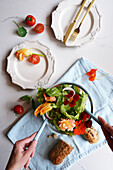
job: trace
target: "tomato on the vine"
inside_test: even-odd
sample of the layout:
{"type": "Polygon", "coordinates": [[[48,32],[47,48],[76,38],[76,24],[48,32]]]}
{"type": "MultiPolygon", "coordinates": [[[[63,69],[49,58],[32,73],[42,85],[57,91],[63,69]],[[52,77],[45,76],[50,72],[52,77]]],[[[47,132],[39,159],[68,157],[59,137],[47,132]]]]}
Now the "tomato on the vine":
{"type": "Polygon", "coordinates": [[[32,54],[30,57],[30,62],[33,64],[38,64],[40,61],[40,57],[36,54],[32,54]]]}
{"type": "Polygon", "coordinates": [[[30,15],[28,15],[25,20],[28,25],[30,26],[34,26],[36,22],[36,20],[34,16],[30,15]]]}
{"type": "Polygon", "coordinates": [[[19,115],[23,113],[24,112],[24,108],[20,105],[16,105],[13,110],[15,111],[13,112],[19,115]]]}
{"type": "Polygon", "coordinates": [[[35,26],[34,31],[37,33],[42,33],[44,30],[44,25],[40,23],[39,23],[35,26]]]}

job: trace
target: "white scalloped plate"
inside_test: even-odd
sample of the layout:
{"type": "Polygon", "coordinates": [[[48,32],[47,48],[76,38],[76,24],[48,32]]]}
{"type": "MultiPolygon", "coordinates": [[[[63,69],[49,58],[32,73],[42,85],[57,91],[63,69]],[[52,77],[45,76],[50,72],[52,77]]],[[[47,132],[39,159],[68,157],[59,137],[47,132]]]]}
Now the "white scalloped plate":
{"type": "Polygon", "coordinates": [[[44,85],[44,84],[48,83],[49,80],[54,71],[54,62],[55,62],[54,58],[51,53],[49,48],[37,41],[26,41],[22,43],[21,44],[14,47],[11,52],[7,59],[8,59],[7,70],[7,71],[10,75],[13,83],[18,85],[22,87],[24,89],[35,89],[39,87],[44,85]],[[36,65],[33,65],[33,64],[29,62],[27,57],[22,61],[20,61],[16,58],[15,53],[18,50],[23,48],[27,48],[31,50],[33,54],[34,53],[38,54],[43,54],[46,56],[44,57],[40,57],[40,63],[36,65]]]}
{"type": "MultiPolygon", "coordinates": [[[[57,8],[52,14],[52,22],[51,26],[53,30],[56,37],[56,39],[61,40],[63,43],[64,37],[64,36],[66,33],[67,29],[70,24],[74,19],[82,1],[83,0],[65,0],[60,3],[57,8]]],[[[80,46],[94,39],[94,37],[99,30],[100,30],[101,16],[95,4],[96,3],[94,3],[84,21],[80,28],[80,32],[75,41],[73,41],[70,35],[69,39],[66,44],[68,46],[80,46]]],[[[90,2],[91,1],[87,1],[84,8],[83,9],[77,21],[73,30],[73,32],[75,28],[77,28],[84,14],[85,13],[90,2]]]]}

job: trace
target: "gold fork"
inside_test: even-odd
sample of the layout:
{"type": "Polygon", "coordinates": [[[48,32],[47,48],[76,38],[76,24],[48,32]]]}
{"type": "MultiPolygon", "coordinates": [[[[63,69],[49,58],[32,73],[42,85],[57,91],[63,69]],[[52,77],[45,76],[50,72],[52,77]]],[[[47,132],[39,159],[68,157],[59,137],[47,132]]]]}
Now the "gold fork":
{"type": "Polygon", "coordinates": [[[78,28],[75,29],[71,36],[71,40],[74,41],[77,37],[80,32],[80,28],[85,18],[89,11],[95,0],[91,0],[93,1],[90,3],[86,12],[82,19],[82,20],[79,25],[78,28]]]}
{"type": "Polygon", "coordinates": [[[65,45],[71,32],[73,28],[74,27],[77,20],[85,4],[87,0],[83,0],[82,4],[77,14],[76,15],[75,19],[74,20],[69,26],[64,37],[64,43],[65,45]]]}

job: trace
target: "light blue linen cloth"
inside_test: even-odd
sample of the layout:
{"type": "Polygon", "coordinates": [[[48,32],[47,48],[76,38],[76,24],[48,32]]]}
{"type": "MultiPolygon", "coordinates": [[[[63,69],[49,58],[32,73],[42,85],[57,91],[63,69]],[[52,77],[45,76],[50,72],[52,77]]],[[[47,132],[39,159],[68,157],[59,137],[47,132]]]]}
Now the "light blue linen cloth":
{"type": "MultiPolygon", "coordinates": [[[[56,139],[52,138],[50,139],[46,137],[54,132],[47,126],[45,128],[39,139],[34,157],[32,159],[29,166],[33,170],[65,170],[71,167],[73,163],[87,155],[92,151],[96,150],[97,149],[106,143],[105,137],[104,136],[99,125],[94,121],[93,120],[93,125],[97,130],[99,133],[99,139],[98,143],[92,144],[91,144],[87,141],[81,136],[76,136],[70,137],[66,135],[63,135],[58,133],[58,138],[56,139]],[[70,155],[67,156],[63,162],[59,165],[53,165],[49,159],[49,153],[52,148],[57,142],[60,138],[72,145],[74,148],[70,155]]],[[[95,114],[95,116],[101,115],[109,124],[113,125],[113,106],[112,102],[113,96],[113,78],[112,76],[108,74],[103,76],[98,80],[96,80],[92,82],[88,80],[88,76],[85,74],[88,72],[93,68],[97,68],[97,78],[102,75],[107,73],[102,70],[98,68],[84,58],[80,58],[58,81],[57,83],[64,82],[75,83],[80,85],[88,91],[93,101],[93,105],[95,114]]],[[[19,120],[13,128],[9,131],[8,136],[10,140],[14,143],[18,140],[19,140],[28,136],[37,131],[43,122],[42,118],[39,115],[37,118],[33,115],[33,111],[29,111],[24,117],[19,120]]]]}

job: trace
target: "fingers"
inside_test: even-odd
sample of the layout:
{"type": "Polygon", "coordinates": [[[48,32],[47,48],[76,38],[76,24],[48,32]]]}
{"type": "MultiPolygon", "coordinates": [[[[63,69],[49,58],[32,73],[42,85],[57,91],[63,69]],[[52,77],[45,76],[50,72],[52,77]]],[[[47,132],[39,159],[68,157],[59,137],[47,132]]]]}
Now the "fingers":
{"type": "Polygon", "coordinates": [[[17,149],[18,148],[21,148],[25,150],[27,146],[28,148],[32,142],[32,141],[36,135],[37,132],[36,132],[34,133],[30,136],[21,140],[16,141],[15,145],[17,149]]]}
{"type": "Polygon", "coordinates": [[[31,160],[31,159],[34,155],[35,151],[35,148],[37,144],[37,142],[38,141],[34,140],[29,147],[25,152],[26,152],[27,158],[29,155],[29,158],[25,165],[24,166],[25,169],[27,169],[31,160]]]}
{"type": "Polygon", "coordinates": [[[30,157],[24,166],[25,169],[27,169],[31,160],[31,159],[30,157]]]}
{"type": "Polygon", "coordinates": [[[113,136],[113,127],[108,124],[104,119],[99,116],[98,117],[99,121],[101,122],[103,126],[101,126],[103,132],[107,141],[109,146],[110,146],[110,147],[113,152],[113,139],[110,137],[113,136]]]}
{"type": "Polygon", "coordinates": [[[106,130],[113,136],[113,127],[108,124],[102,117],[98,116],[98,118],[106,130]]]}
{"type": "Polygon", "coordinates": [[[110,146],[110,147],[113,152],[113,139],[111,137],[110,133],[103,127],[101,127],[103,132],[105,136],[109,146],[110,146]]]}
{"type": "Polygon", "coordinates": [[[35,137],[37,132],[34,133],[30,136],[21,140],[19,141],[24,144],[27,143],[31,142],[34,138],[35,137]]]}
{"type": "Polygon", "coordinates": [[[26,155],[30,156],[31,154],[32,156],[32,151],[33,153],[37,144],[37,141],[35,140],[33,141],[32,142],[28,149],[25,151],[26,155]]]}
{"type": "Polygon", "coordinates": [[[29,147],[32,142],[31,140],[29,143],[25,143],[24,148],[25,148],[29,147]]]}
{"type": "Polygon", "coordinates": [[[110,133],[103,127],[101,127],[103,132],[105,136],[107,141],[111,140],[110,139],[110,133]]]}
{"type": "Polygon", "coordinates": [[[33,158],[35,152],[35,148],[34,150],[31,154],[30,157],[33,158]]]}
{"type": "Polygon", "coordinates": [[[101,122],[103,126],[107,123],[102,117],[98,116],[99,121],[101,122]]]}

